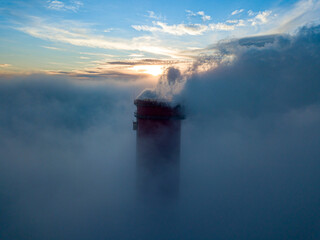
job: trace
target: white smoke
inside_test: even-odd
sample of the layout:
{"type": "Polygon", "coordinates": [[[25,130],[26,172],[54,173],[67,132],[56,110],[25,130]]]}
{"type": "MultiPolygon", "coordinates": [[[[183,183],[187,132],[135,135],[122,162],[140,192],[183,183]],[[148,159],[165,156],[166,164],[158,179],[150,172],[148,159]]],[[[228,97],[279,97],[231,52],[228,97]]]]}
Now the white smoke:
{"type": "Polygon", "coordinates": [[[153,89],[145,89],[137,98],[137,99],[154,100],[164,102],[174,105],[178,103],[175,100],[175,96],[180,93],[183,88],[184,85],[186,80],[186,76],[183,76],[178,68],[170,67],[168,67],[160,78],[155,88],[153,89]]]}

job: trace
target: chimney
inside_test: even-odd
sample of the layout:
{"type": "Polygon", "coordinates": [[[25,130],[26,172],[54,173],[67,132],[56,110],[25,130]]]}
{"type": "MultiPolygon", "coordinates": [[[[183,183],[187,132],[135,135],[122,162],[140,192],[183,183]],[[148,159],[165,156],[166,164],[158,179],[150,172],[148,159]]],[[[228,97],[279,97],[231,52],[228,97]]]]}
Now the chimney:
{"type": "Polygon", "coordinates": [[[181,120],[185,118],[180,105],[173,106],[167,102],[163,102],[151,99],[137,99],[133,102],[137,107],[137,111],[135,112],[136,122],[133,123],[133,127],[137,132],[137,140],[136,145],[137,155],[137,186],[140,193],[148,195],[158,195],[172,197],[177,196],[179,191],[180,153],[181,120]]]}

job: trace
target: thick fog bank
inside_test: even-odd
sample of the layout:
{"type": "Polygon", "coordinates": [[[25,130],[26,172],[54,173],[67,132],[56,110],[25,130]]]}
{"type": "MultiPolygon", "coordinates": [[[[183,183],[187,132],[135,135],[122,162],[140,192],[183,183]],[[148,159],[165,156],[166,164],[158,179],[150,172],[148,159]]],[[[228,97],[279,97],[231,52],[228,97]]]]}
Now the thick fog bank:
{"type": "Polygon", "coordinates": [[[117,222],[124,217],[125,207],[131,203],[134,190],[135,150],[135,140],[131,121],[133,117],[132,90],[110,85],[76,84],[67,80],[50,78],[43,76],[32,76],[25,79],[16,80],[12,79],[0,81],[0,156],[0,239],[91,239],[97,236],[113,236],[123,228],[117,222]]]}
{"type": "Polygon", "coordinates": [[[256,45],[254,37],[249,44],[242,45],[240,41],[219,44],[217,57],[201,57],[195,67],[214,63],[216,67],[204,73],[194,73],[186,83],[182,96],[185,102],[188,118],[185,122],[182,143],[183,178],[182,182],[184,194],[183,200],[188,204],[187,212],[193,213],[193,220],[186,220],[186,225],[192,224],[191,234],[195,240],[200,233],[205,240],[213,237],[217,239],[316,239],[320,237],[320,149],[320,27],[302,28],[295,36],[275,36],[273,41],[256,45]]]}

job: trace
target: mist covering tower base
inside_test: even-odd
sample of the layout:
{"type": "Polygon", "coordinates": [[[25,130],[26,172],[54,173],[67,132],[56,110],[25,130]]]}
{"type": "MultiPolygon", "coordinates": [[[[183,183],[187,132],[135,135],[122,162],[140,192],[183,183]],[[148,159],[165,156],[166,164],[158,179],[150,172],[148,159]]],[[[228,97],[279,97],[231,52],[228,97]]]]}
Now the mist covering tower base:
{"type": "Polygon", "coordinates": [[[181,121],[184,117],[180,105],[172,106],[168,103],[149,99],[137,99],[133,102],[137,107],[137,111],[135,112],[136,122],[134,122],[134,128],[137,132],[137,141],[136,145],[137,151],[137,186],[139,191],[148,195],[153,194],[167,196],[173,196],[178,194],[179,190],[180,155],[181,121]]]}

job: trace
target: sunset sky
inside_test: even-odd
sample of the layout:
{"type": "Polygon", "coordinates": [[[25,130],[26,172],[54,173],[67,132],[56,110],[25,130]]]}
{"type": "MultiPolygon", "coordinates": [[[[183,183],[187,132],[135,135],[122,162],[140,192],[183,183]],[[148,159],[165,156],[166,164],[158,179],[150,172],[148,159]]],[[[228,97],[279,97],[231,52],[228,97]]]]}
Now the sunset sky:
{"type": "Polygon", "coordinates": [[[318,23],[320,16],[320,1],[314,0],[291,1],[283,0],[258,1],[248,0],[242,0],[210,1],[206,0],[194,1],[157,1],[127,0],[119,2],[109,1],[32,0],[25,1],[0,1],[0,73],[5,75],[38,73],[59,74],[88,78],[94,77],[104,79],[136,79],[143,78],[156,79],[166,66],[176,66],[182,69],[190,64],[196,56],[211,54],[207,47],[222,40],[259,35],[282,33],[294,33],[298,27],[307,24],[318,23]]]}

